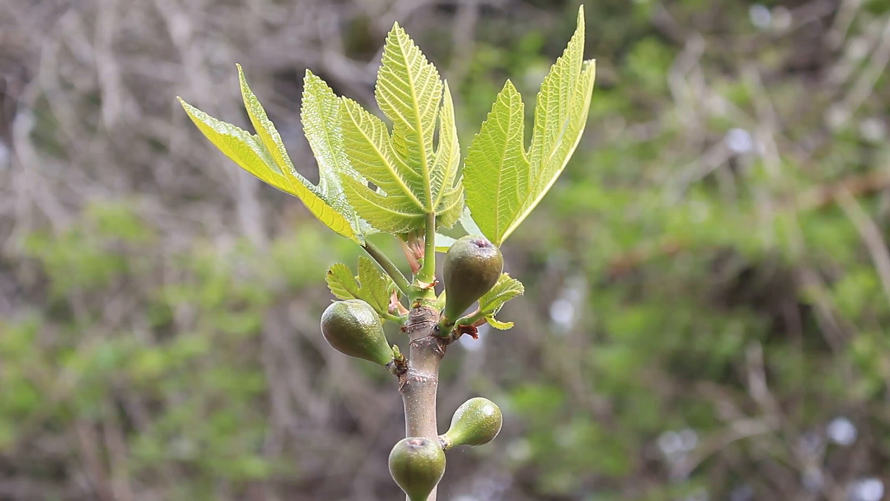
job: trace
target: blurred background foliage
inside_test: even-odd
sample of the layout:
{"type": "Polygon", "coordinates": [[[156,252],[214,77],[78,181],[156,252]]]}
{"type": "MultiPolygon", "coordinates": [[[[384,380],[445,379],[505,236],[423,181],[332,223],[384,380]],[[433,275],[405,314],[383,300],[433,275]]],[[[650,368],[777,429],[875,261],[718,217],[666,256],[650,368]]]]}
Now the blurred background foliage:
{"type": "MultiPolygon", "coordinates": [[[[298,120],[301,74],[309,67],[341,92],[369,104],[384,33],[398,19],[458,91],[462,146],[466,148],[506,77],[513,79],[532,113],[535,89],[573,30],[577,1],[511,0],[0,0],[0,500],[378,500],[399,498],[386,470],[386,454],[403,432],[401,405],[391,377],[367,363],[346,359],[323,344],[317,319],[330,298],[322,274],[333,261],[355,264],[358,249],[313,221],[299,202],[253,180],[201,139],[173,98],[179,94],[215,116],[245,126],[233,63],[241,62],[282,133],[299,171],[318,177],[298,120]]],[[[890,478],[890,252],[890,149],[888,143],[890,0],[703,1],[699,0],[598,0],[587,3],[588,57],[598,58],[598,76],[587,133],[565,173],[539,208],[504,247],[508,271],[525,282],[528,294],[508,305],[502,316],[517,323],[511,332],[487,332],[450,348],[440,383],[440,423],[466,398],[483,394],[503,406],[506,422],[498,441],[479,449],[452,451],[440,499],[464,501],[531,500],[812,500],[879,501],[890,478]]]]}

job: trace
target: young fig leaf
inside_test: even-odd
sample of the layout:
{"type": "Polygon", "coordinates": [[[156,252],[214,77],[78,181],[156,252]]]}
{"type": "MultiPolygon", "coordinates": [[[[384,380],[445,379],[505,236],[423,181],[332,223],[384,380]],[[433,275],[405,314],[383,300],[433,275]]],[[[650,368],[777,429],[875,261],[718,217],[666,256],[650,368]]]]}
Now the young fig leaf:
{"type": "Polygon", "coordinates": [[[451,227],[457,220],[463,206],[463,185],[457,175],[460,157],[452,100],[447,84],[443,84],[435,67],[428,61],[402,28],[397,23],[387,37],[375,92],[378,106],[393,123],[392,135],[383,122],[353,101],[342,98],[341,122],[347,154],[353,167],[377,188],[373,190],[364,183],[349,176],[341,176],[347,198],[358,214],[378,230],[398,234],[424,229],[427,214],[437,214],[437,226],[451,227]],[[438,126],[438,144],[434,143],[438,126]]]}
{"type": "Polygon", "coordinates": [[[332,186],[315,186],[297,172],[288,156],[280,136],[260,103],[249,87],[240,66],[238,66],[239,77],[243,99],[250,119],[257,132],[256,136],[231,124],[216,119],[178,98],[183,108],[200,131],[222,152],[250,174],[278,189],[299,198],[316,217],[334,231],[361,244],[368,227],[360,228],[360,222],[353,212],[343,203],[339,188],[332,186]]]}
{"type": "Polygon", "coordinates": [[[433,208],[432,173],[434,166],[434,137],[439,109],[442,98],[443,84],[436,68],[426,58],[400,25],[396,23],[387,35],[375,89],[377,103],[381,110],[393,123],[393,142],[395,149],[412,173],[411,179],[416,180],[412,188],[427,210],[433,208]]]}
{"type": "Polygon", "coordinates": [[[366,183],[351,176],[340,175],[347,198],[358,214],[378,230],[394,234],[403,233],[422,227],[425,219],[425,209],[422,201],[412,187],[419,183],[415,174],[396,153],[386,125],[383,121],[362,108],[357,102],[347,98],[341,98],[341,123],[346,151],[352,166],[363,176],[378,188],[373,191],[366,183]]]}
{"type": "Polygon", "coordinates": [[[469,148],[464,173],[467,205],[483,234],[499,247],[539,203],[561,173],[576,147],[586,124],[595,77],[595,60],[583,61],[584,35],[584,6],[579,9],[577,28],[562,56],[557,60],[544,80],[537,98],[531,146],[526,153],[523,140],[524,112],[520,95],[509,80],[498,96],[486,120],[469,148]]]}
{"type": "Polygon", "coordinates": [[[354,277],[348,266],[341,263],[333,264],[326,274],[326,282],[333,295],[341,300],[360,299],[369,304],[379,315],[384,316],[389,311],[392,292],[395,288],[395,285],[390,277],[381,271],[371,259],[361,256],[358,265],[358,275],[354,277]]]}
{"type": "Polygon", "coordinates": [[[340,129],[340,100],[329,86],[319,77],[307,70],[304,77],[301,110],[301,118],[304,134],[317,161],[319,172],[318,190],[326,194],[329,204],[347,218],[357,234],[363,236],[376,232],[369,224],[360,218],[349,204],[340,180],[341,175],[348,176],[362,182],[363,178],[352,168],[343,143],[343,136],[340,129]]]}
{"type": "Polygon", "coordinates": [[[529,192],[529,163],[524,144],[524,106],[521,95],[508,79],[503,89],[498,95],[490,113],[472,143],[466,158],[464,174],[467,181],[467,203],[479,221],[480,231],[497,243],[505,234],[519,212],[523,203],[522,195],[529,192]]]}
{"type": "Polygon", "coordinates": [[[495,316],[506,302],[515,297],[524,293],[524,287],[521,282],[510,277],[508,273],[503,273],[493,287],[479,299],[479,311],[484,314],[484,317],[489,324],[496,329],[505,330],[513,327],[513,322],[502,322],[495,319],[495,316]]]}

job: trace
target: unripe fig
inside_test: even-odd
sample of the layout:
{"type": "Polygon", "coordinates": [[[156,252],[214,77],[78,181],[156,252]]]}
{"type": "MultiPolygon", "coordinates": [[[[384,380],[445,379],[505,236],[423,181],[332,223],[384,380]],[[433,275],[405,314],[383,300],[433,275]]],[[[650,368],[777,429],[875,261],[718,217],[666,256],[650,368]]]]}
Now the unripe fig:
{"type": "Polygon", "coordinates": [[[445,454],[437,442],[423,437],[410,437],[401,440],[393,448],[389,457],[389,467],[392,478],[406,494],[410,501],[426,501],[430,493],[436,486],[443,476],[446,464],[445,454]]]}
{"type": "Polygon", "coordinates": [[[447,251],[444,261],[443,279],[445,288],[447,292],[444,313],[450,323],[456,321],[470,306],[495,285],[503,270],[503,258],[499,249],[484,237],[467,235],[457,240],[447,251]]]}
{"type": "Polygon", "coordinates": [[[393,352],[386,339],[379,317],[372,307],[364,301],[356,299],[333,302],[324,312],[321,319],[321,328],[323,336],[332,347],[347,355],[371,361],[385,366],[393,360],[393,352]]]}
{"type": "Polygon", "coordinates": [[[473,446],[486,444],[494,439],[500,432],[503,421],[502,414],[498,406],[488,399],[477,397],[467,401],[456,410],[452,418],[450,428],[440,439],[445,450],[449,449],[454,446],[463,445],[469,445],[473,446]]]}

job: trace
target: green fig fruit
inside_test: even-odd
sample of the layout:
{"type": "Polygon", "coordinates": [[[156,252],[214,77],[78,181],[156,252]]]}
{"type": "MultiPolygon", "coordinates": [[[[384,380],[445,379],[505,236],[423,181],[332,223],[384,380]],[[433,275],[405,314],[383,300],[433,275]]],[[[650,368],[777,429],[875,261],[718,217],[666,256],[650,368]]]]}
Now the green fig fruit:
{"type": "Polygon", "coordinates": [[[484,237],[467,235],[457,240],[448,250],[444,260],[443,275],[444,285],[447,292],[444,315],[447,319],[446,324],[452,324],[475,302],[495,285],[503,270],[503,258],[499,249],[484,237]]]}
{"type": "Polygon", "coordinates": [[[429,495],[439,482],[444,474],[446,463],[445,455],[438,442],[422,437],[410,437],[401,440],[393,448],[389,457],[389,467],[392,478],[406,494],[410,501],[426,501],[429,495]]]}
{"type": "Polygon", "coordinates": [[[447,450],[454,446],[463,445],[477,446],[485,444],[491,441],[497,436],[501,429],[503,421],[502,414],[498,406],[488,399],[477,397],[464,402],[454,413],[449,430],[440,438],[443,448],[447,450]]]}
{"type": "Polygon", "coordinates": [[[321,328],[323,336],[332,347],[347,355],[371,361],[384,366],[393,361],[393,352],[386,339],[379,317],[372,307],[364,301],[356,299],[333,302],[324,312],[321,319],[321,328]]]}

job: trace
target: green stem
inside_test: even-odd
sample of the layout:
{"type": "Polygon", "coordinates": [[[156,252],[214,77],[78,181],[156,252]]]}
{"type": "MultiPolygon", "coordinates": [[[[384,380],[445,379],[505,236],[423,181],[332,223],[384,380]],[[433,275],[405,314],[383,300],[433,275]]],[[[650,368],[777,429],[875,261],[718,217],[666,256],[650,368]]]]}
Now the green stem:
{"type": "Polygon", "coordinates": [[[373,244],[369,241],[365,239],[365,244],[362,246],[369,256],[371,256],[392,279],[402,295],[408,295],[410,284],[402,272],[396,267],[394,263],[373,244]]]}
{"type": "Polygon", "coordinates": [[[380,316],[386,320],[388,320],[401,326],[405,325],[407,319],[403,316],[399,316],[388,313],[384,313],[380,316]]]}
{"type": "Polygon", "coordinates": [[[460,318],[455,322],[455,325],[471,325],[475,324],[479,320],[485,318],[486,314],[482,311],[476,310],[474,313],[460,318]]]}
{"type": "Polygon", "coordinates": [[[421,269],[416,278],[421,281],[427,283],[432,283],[435,279],[435,242],[436,216],[435,212],[427,213],[425,233],[425,242],[424,261],[421,269]]]}
{"type": "Polygon", "coordinates": [[[478,321],[486,317],[487,314],[477,309],[474,313],[461,317],[453,322],[443,315],[440,319],[438,324],[439,330],[439,335],[445,337],[449,337],[457,326],[464,325],[473,325],[478,321]]]}

